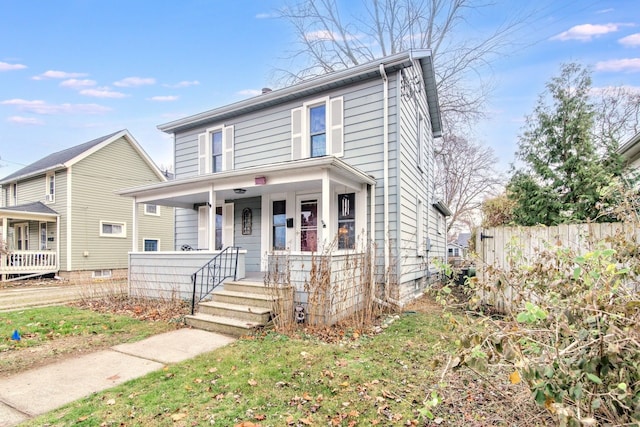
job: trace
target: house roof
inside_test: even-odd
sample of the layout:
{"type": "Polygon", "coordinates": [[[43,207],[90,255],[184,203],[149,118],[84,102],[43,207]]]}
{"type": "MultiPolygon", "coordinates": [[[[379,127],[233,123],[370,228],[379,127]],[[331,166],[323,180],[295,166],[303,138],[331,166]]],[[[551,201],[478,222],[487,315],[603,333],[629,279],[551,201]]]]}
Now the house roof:
{"type": "Polygon", "coordinates": [[[0,180],[0,185],[6,184],[60,169],[68,168],[92,153],[122,137],[124,137],[150,166],[161,180],[167,180],[164,175],[146,153],[129,132],[125,129],[113,133],[69,148],[46,156],[27,166],[1,179],[0,180]]]}
{"type": "Polygon", "coordinates": [[[471,233],[459,233],[457,237],[456,241],[461,247],[465,248],[469,246],[469,241],[471,237],[471,233]]]}
{"type": "Polygon", "coordinates": [[[380,76],[382,70],[387,73],[418,64],[421,68],[424,86],[426,90],[433,133],[435,137],[441,136],[442,128],[431,51],[426,49],[411,50],[381,58],[374,61],[343,70],[306,80],[291,86],[269,92],[241,101],[163,124],[157,126],[160,130],[169,133],[184,130],[212,122],[219,122],[233,117],[323,92],[324,91],[380,76]]]}
{"type": "Polygon", "coordinates": [[[631,163],[640,158],[640,133],[638,133],[620,146],[617,151],[621,155],[630,163],[631,163]]]}
{"type": "Polygon", "coordinates": [[[25,204],[2,208],[0,208],[0,213],[4,214],[9,213],[24,213],[44,215],[51,216],[58,216],[59,213],[45,205],[41,202],[34,202],[32,203],[25,204]]]}

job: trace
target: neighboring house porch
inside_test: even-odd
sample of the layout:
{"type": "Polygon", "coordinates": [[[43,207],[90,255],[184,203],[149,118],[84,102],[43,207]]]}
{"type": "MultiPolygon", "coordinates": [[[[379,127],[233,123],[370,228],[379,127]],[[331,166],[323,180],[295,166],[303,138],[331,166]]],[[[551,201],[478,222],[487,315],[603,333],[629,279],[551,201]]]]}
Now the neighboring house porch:
{"type": "Polygon", "coordinates": [[[26,278],[46,274],[57,273],[59,269],[59,247],[60,223],[58,213],[39,202],[27,204],[0,209],[1,234],[3,246],[0,252],[0,280],[4,281],[13,278],[26,278]]]}

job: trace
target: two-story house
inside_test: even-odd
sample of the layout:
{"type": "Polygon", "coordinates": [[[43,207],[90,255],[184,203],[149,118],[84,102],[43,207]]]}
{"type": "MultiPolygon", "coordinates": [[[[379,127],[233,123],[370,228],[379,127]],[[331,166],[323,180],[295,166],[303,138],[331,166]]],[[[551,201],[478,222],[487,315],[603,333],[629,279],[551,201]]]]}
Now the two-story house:
{"type": "Polygon", "coordinates": [[[637,133],[621,145],[617,151],[624,159],[625,165],[630,172],[636,172],[640,170],[640,133],[637,133]]]}
{"type": "MultiPolygon", "coordinates": [[[[49,155],[1,179],[0,208],[0,233],[7,252],[0,255],[0,274],[3,280],[54,273],[67,278],[86,278],[127,277],[128,253],[132,246],[133,213],[130,200],[117,195],[115,191],[127,186],[164,182],[168,180],[126,129],[49,155]]],[[[174,209],[147,204],[139,213],[139,243],[146,251],[171,250],[174,246],[174,209]]]]}
{"type": "Polygon", "coordinates": [[[434,138],[441,136],[441,123],[431,54],[426,49],[401,53],[276,90],[263,90],[262,95],[160,125],[159,129],[174,136],[175,180],[132,188],[119,192],[134,199],[134,207],[146,203],[176,207],[176,249],[198,249],[168,254],[142,254],[134,247],[130,260],[130,289],[148,293],[178,292],[190,298],[191,274],[219,252],[229,246],[240,247],[239,277],[264,277],[275,267],[274,259],[286,253],[293,282],[298,288],[298,303],[304,303],[314,256],[330,257],[331,272],[344,270],[346,256],[374,250],[372,273],[380,294],[401,305],[420,294],[439,272],[435,260],[446,260],[445,219],[451,212],[435,198],[434,138]]]}

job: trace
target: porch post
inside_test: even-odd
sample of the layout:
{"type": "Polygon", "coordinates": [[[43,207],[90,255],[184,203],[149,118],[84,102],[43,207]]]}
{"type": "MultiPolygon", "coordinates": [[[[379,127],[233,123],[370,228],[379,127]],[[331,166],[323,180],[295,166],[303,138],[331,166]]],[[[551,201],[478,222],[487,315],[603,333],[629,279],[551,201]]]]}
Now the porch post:
{"type": "Polygon", "coordinates": [[[137,199],[135,196],[133,199],[133,209],[132,232],[132,252],[138,252],[138,206],[137,199]]]}
{"type": "Polygon", "coordinates": [[[333,228],[331,218],[331,188],[330,183],[329,170],[325,169],[323,173],[322,184],[322,211],[321,222],[318,226],[321,230],[321,239],[318,240],[322,242],[322,246],[317,249],[320,252],[324,251],[325,245],[329,245],[333,242],[331,240],[333,237],[333,228]]]}
{"type": "Polygon", "coordinates": [[[55,235],[56,243],[56,269],[58,270],[57,274],[58,274],[61,266],[60,260],[61,252],[61,240],[60,242],[61,236],[60,231],[61,229],[60,222],[60,216],[59,214],[56,218],[56,237],[55,235]]]}
{"type": "Polygon", "coordinates": [[[209,223],[208,228],[208,249],[211,251],[216,250],[215,242],[216,228],[216,196],[213,184],[209,189],[209,212],[208,219],[209,223]]]}
{"type": "MultiPolygon", "coordinates": [[[[4,243],[7,250],[9,249],[8,239],[8,218],[3,216],[2,221],[2,242],[0,242],[0,243],[4,243]]],[[[0,269],[4,270],[4,262],[2,255],[0,255],[0,269]]],[[[6,280],[6,276],[3,271],[3,273],[0,277],[1,282],[2,281],[6,280]]]]}

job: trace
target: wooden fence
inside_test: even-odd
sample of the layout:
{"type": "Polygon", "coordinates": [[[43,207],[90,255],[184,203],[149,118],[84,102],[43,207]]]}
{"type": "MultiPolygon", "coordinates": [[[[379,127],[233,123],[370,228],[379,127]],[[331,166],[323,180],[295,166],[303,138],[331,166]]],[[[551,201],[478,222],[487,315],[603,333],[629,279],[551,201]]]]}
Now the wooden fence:
{"type": "MultiPolygon", "coordinates": [[[[476,253],[478,257],[476,268],[477,279],[486,286],[491,286],[491,281],[495,281],[497,277],[493,274],[497,271],[507,271],[528,264],[536,258],[538,252],[554,246],[569,248],[580,254],[596,249],[597,244],[607,246],[607,237],[622,235],[628,240],[636,243],[640,242],[640,229],[635,224],[627,223],[593,223],[589,224],[573,224],[548,227],[544,226],[528,227],[495,227],[478,229],[476,239],[476,253]]],[[[492,303],[502,306],[506,301],[492,301],[492,303]]]]}

